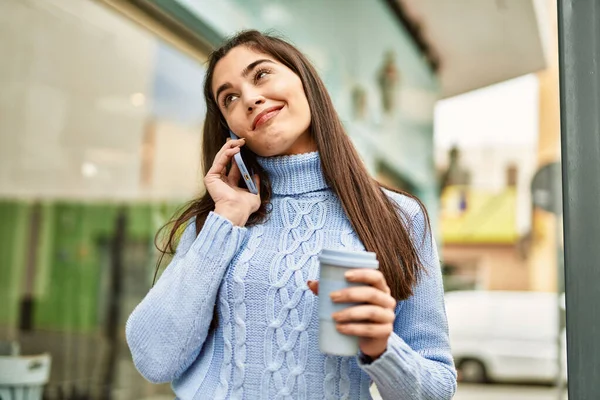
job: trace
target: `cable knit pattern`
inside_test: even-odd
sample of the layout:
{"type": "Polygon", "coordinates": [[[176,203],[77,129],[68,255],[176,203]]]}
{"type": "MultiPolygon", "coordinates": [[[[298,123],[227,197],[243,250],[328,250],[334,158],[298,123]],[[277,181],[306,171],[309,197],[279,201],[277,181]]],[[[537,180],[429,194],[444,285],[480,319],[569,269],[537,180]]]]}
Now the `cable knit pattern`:
{"type": "Polygon", "coordinates": [[[319,278],[318,255],[323,248],[365,249],[352,228],[337,197],[330,189],[322,172],[319,153],[259,159],[261,165],[270,176],[273,192],[268,218],[260,225],[241,229],[215,213],[210,213],[200,233],[196,235],[193,222],[186,228],[173,259],[157,283],[129,317],[126,328],[127,339],[136,367],[148,380],[155,382],[171,382],[176,395],[180,400],[231,399],[333,399],[370,400],[369,383],[375,381],[383,400],[451,399],[455,390],[456,376],[449,347],[440,268],[433,238],[425,233],[425,220],[416,202],[402,195],[386,192],[403,211],[427,268],[412,297],[398,304],[393,333],[388,342],[387,352],[368,365],[359,357],[337,357],[320,353],[318,345],[318,299],[307,287],[306,280],[319,278]],[[220,319],[218,329],[208,331],[216,303],[220,319]]]}
{"type": "Polygon", "coordinates": [[[341,244],[341,248],[352,251],[355,250],[364,250],[364,246],[359,245],[360,242],[352,230],[348,229],[342,233],[340,240],[341,244]]]}
{"type": "Polygon", "coordinates": [[[223,332],[224,350],[223,363],[220,372],[219,386],[215,395],[215,399],[218,400],[225,399],[228,394],[229,387],[229,383],[231,379],[232,367],[231,365],[232,361],[232,329],[230,310],[227,302],[228,294],[228,281],[224,281],[219,294],[220,311],[221,322],[223,325],[223,332]]]}
{"type": "Polygon", "coordinates": [[[245,300],[246,298],[244,281],[250,266],[250,261],[259,246],[262,239],[263,231],[262,227],[258,227],[253,233],[248,243],[248,251],[244,253],[233,273],[234,286],[233,290],[234,306],[235,332],[236,343],[235,348],[235,371],[232,392],[232,398],[239,399],[243,399],[243,385],[245,373],[246,361],[246,338],[246,320],[247,316],[245,300]]]}
{"type": "Polygon", "coordinates": [[[340,369],[339,392],[339,400],[346,400],[350,399],[350,358],[345,357],[340,360],[340,369]]]}
{"type": "Polygon", "coordinates": [[[306,365],[306,356],[308,352],[308,334],[306,330],[311,319],[315,298],[311,296],[304,300],[302,315],[298,313],[300,302],[305,296],[307,278],[302,269],[321,252],[322,246],[322,236],[320,231],[324,226],[326,219],[326,211],[324,206],[316,201],[298,201],[292,198],[286,197],[281,202],[281,210],[283,217],[283,231],[280,237],[278,253],[272,260],[269,271],[269,279],[270,287],[267,293],[266,316],[268,325],[265,346],[265,368],[261,395],[261,399],[270,399],[270,386],[272,380],[276,390],[276,396],[284,398],[292,394],[298,383],[297,398],[306,399],[306,381],[302,375],[306,365]],[[286,380],[280,372],[285,360],[289,373],[286,380]],[[288,321],[293,327],[287,338],[283,326],[288,321]],[[294,348],[299,345],[300,360],[294,354],[294,348]],[[283,305],[277,310],[277,297],[283,305]]]}
{"type": "Polygon", "coordinates": [[[337,399],[336,393],[337,375],[337,366],[339,357],[328,355],[325,358],[325,366],[324,371],[325,375],[324,380],[324,384],[325,400],[332,400],[337,399]]]}

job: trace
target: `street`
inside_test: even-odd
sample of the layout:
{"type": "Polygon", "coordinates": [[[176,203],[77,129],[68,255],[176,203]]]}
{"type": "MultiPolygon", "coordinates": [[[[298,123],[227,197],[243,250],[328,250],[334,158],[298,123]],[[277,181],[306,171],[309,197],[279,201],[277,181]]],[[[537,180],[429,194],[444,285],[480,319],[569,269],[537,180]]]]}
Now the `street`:
{"type": "MultiPolygon", "coordinates": [[[[493,384],[495,385],[480,385],[460,384],[456,395],[453,400],[544,400],[558,400],[557,390],[553,387],[543,386],[507,385],[493,384]]],[[[373,400],[380,400],[381,398],[374,388],[373,393],[373,400]]],[[[566,395],[560,400],[567,400],[566,395]]]]}
{"type": "MultiPolygon", "coordinates": [[[[456,400],[504,400],[508,399],[513,400],[559,400],[556,388],[547,386],[504,385],[497,384],[493,385],[475,385],[461,384],[454,398],[456,400]]],[[[566,400],[566,395],[560,400],[566,400]]]]}

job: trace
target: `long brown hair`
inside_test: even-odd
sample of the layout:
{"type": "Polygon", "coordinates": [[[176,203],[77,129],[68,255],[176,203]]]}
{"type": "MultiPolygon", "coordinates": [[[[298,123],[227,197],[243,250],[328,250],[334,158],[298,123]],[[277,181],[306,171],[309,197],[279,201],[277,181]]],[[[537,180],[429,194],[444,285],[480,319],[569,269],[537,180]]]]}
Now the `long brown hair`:
{"type": "MultiPolygon", "coordinates": [[[[422,268],[416,243],[411,240],[407,215],[400,219],[399,214],[403,212],[382,190],[383,186],[370,176],[346,133],[338,116],[324,84],[311,64],[303,54],[290,44],[279,38],[252,30],[239,33],[210,55],[204,88],[207,111],[203,132],[202,155],[204,174],[209,170],[217,153],[227,140],[227,125],[212,94],[212,81],[215,65],[232,49],[238,46],[245,46],[269,55],[289,68],[301,79],[311,112],[310,132],[316,143],[320,156],[323,173],[329,186],[339,199],[352,226],[367,250],[376,253],[380,264],[380,268],[391,290],[391,295],[398,300],[406,299],[411,295],[422,268]]],[[[166,243],[160,250],[165,254],[174,254],[177,234],[180,227],[195,216],[196,232],[200,232],[210,211],[214,210],[215,203],[207,192],[198,199],[191,202],[168,225],[170,229],[166,243]]],[[[242,155],[248,166],[260,176],[260,189],[262,204],[258,211],[251,215],[246,226],[256,225],[264,221],[272,194],[269,177],[258,163],[255,154],[243,146],[242,155]]],[[[425,209],[420,201],[408,193],[402,193],[416,200],[421,208],[428,226],[429,222],[425,209]]]]}

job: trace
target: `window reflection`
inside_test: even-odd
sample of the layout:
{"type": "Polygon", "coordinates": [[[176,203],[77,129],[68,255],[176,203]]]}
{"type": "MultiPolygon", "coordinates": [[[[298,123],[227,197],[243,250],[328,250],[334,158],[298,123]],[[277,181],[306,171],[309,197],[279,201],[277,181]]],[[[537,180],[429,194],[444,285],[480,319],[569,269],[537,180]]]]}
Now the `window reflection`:
{"type": "Polygon", "coordinates": [[[70,0],[8,0],[0,3],[0,58],[0,86],[0,221],[0,353],[25,355],[49,353],[52,360],[50,380],[45,389],[46,398],[98,398],[108,393],[127,400],[171,392],[167,386],[148,385],[133,367],[124,336],[125,319],[150,286],[156,260],[153,242],[157,229],[181,202],[198,192],[199,141],[205,106],[202,99],[203,64],[186,56],[128,20],[95,2],[70,0]]]}

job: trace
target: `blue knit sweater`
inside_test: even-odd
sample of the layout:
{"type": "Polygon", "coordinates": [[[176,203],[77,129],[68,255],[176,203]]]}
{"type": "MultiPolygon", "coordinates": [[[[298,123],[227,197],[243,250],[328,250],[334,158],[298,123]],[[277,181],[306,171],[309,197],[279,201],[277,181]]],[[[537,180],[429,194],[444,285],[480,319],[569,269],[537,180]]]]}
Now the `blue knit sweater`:
{"type": "Polygon", "coordinates": [[[145,378],[153,382],[171,382],[175,393],[181,400],[202,399],[371,399],[369,387],[374,381],[384,400],[451,399],[455,391],[456,377],[449,346],[441,273],[435,243],[430,235],[424,237],[425,219],[415,201],[399,194],[387,193],[409,216],[413,239],[417,241],[426,269],[412,297],[398,303],[394,328],[385,353],[369,364],[361,356],[341,357],[321,354],[318,345],[318,299],[307,287],[306,281],[318,279],[318,255],[323,247],[365,250],[345,215],[338,199],[328,187],[323,175],[318,153],[259,159],[270,176],[273,190],[272,212],[263,224],[247,228],[233,226],[230,221],[214,213],[209,215],[201,232],[196,236],[193,222],[185,229],[172,260],[159,280],[129,317],[126,327],[127,339],[136,367],[145,378]],[[218,305],[219,324],[216,330],[209,331],[214,304],[218,305]]]}

